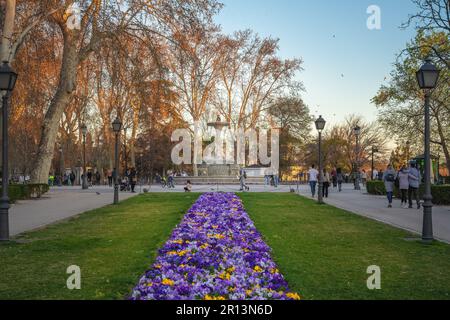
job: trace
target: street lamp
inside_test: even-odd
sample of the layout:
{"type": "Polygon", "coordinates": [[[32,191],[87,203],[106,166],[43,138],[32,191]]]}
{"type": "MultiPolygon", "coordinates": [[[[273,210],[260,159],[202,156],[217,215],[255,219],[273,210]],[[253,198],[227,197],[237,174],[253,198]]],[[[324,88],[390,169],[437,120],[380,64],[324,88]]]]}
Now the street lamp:
{"type": "Polygon", "coordinates": [[[9,181],[8,152],[8,104],[11,94],[14,89],[18,74],[9,66],[8,61],[4,61],[0,68],[0,93],[3,92],[2,101],[2,195],[0,201],[0,241],[9,241],[9,197],[8,193],[9,181]]]}
{"type": "Polygon", "coordinates": [[[319,155],[319,174],[318,179],[319,177],[318,196],[318,202],[319,204],[323,204],[323,179],[322,158],[322,145],[321,147],[322,141],[322,131],[324,130],[326,123],[326,121],[320,116],[315,122],[316,129],[318,130],[319,136],[319,143],[318,147],[319,155]]]}
{"type": "Polygon", "coordinates": [[[372,180],[374,180],[375,179],[374,174],[374,154],[379,152],[378,148],[373,146],[372,149],[372,159],[371,168],[372,180]]]}
{"type": "Polygon", "coordinates": [[[83,123],[80,128],[82,133],[83,139],[83,172],[82,189],[84,190],[88,189],[87,179],[86,164],[86,140],[87,130],[87,126],[83,123]]]}
{"type": "Polygon", "coordinates": [[[416,74],[419,87],[424,91],[425,95],[425,150],[424,155],[425,153],[425,190],[423,198],[424,202],[423,207],[423,222],[422,239],[424,243],[430,243],[434,240],[432,218],[432,206],[433,208],[431,189],[431,164],[430,141],[430,104],[431,90],[435,88],[437,84],[440,72],[432,63],[430,59],[426,59],[425,63],[416,74]]]}
{"type": "Polygon", "coordinates": [[[122,125],[122,123],[118,117],[113,121],[112,126],[113,130],[115,134],[115,166],[113,175],[114,181],[114,203],[116,206],[119,202],[119,183],[118,179],[119,161],[119,135],[121,131],[122,125]]]}
{"type": "Polygon", "coordinates": [[[355,190],[361,190],[360,183],[359,163],[360,146],[359,145],[359,137],[361,133],[361,128],[358,126],[356,126],[353,130],[354,133],[356,138],[356,152],[355,175],[355,190]]]}

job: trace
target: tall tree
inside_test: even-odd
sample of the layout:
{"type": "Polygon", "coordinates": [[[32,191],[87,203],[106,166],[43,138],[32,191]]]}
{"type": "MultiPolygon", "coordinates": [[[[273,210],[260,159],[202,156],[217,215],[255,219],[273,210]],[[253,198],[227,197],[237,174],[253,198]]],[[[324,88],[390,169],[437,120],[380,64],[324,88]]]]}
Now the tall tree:
{"type": "MultiPolygon", "coordinates": [[[[419,69],[425,58],[430,56],[431,46],[436,45],[440,51],[450,53],[450,40],[443,32],[426,35],[420,30],[415,39],[407,45],[406,54],[402,60],[395,63],[394,69],[391,73],[392,79],[388,86],[382,86],[372,101],[379,107],[379,120],[390,134],[400,140],[410,140],[415,149],[423,149],[423,142],[424,127],[423,123],[424,111],[424,98],[422,90],[418,87],[415,73],[419,69]]],[[[438,85],[432,94],[430,106],[431,110],[432,134],[431,141],[434,152],[442,151],[445,155],[447,166],[450,170],[450,93],[448,89],[450,85],[450,69],[446,69],[444,64],[437,59],[435,63],[442,69],[438,85]]]]}

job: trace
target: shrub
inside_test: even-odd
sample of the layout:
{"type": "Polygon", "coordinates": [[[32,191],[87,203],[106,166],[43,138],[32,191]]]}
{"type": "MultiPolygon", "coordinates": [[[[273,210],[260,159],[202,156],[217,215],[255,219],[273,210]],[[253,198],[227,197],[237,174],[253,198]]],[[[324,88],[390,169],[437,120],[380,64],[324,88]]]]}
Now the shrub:
{"type": "Polygon", "coordinates": [[[386,195],[386,190],[384,184],[384,182],[380,181],[368,181],[367,184],[367,190],[369,194],[376,195],[386,195]]]}
{"type": "Polygon", "coordinates": [[[437,205],[450,205],[450,185],[437,185],[432,187],[433,203],[437,205]]]}
{"type": "MultiPolygon", "coordinates": [[[[45,184],[24,184],[22,185],[10,185],[8,189],[9,199],[10,197],[10,202],[15,202],[18,200],[25,200],[35,198],[40,198],[41,196],[49,191],[49,185],[45,184]]],[[[0,190],[1,193],[1,187],[0,190]]]]}
{"type": "MultiPolygon", "coordinates": [[[[433,204],[438,205],[450,205],[450,185],[433,185],[432,188],[433,204]]],[[[384,182],[380,181],[368,181],[367,184],[367,190],[369,194],[376,195],[386,195],[386,190],[384,184],[384,182]]],[[[419,189],[419,194],[420,198],[423,198],[424,190],[424,185],[421,185],[419,189]]],[[[400,193],[398,189],[399,188],[395,188],[394,195],[398,198],[400,197],[400,193]]]]}

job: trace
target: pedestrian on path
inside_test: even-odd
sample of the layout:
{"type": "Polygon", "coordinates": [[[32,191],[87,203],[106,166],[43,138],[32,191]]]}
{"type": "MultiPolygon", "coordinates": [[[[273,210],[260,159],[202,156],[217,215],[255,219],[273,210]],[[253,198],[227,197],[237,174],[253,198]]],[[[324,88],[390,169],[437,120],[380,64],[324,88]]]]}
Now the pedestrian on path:
{"type": "Polygon", "coordinates": [[[168,186],[169,190],[171,188],[175,189],[174,181],[175,173],[174,174],[173,172],[169,174],[168,181],[168,186]]]}
{"type": "Polygon", "coordinates": [[[389,164],[386,171],[383,174],[383,179],[382,177],[383,182],[384,182],[388,200],[388,208],[392,208],[393,196],[394,191],[395,181],[397,177],[396,171],[393,168],[391,164],[389,164]]]}
{"type": "Polygon", "coordinates": [[[240,191],[245,191],[243,190],[249,191],[250,189],[246,184],[247,175],[246,171],[242,168],[241,167],[239,175],[240,187],[240,191]]]}
{"type": "Polygon", "coordinates": [[[417,209],[421,208],[419,196],[419,188],[421,180],[421,176],[416,164],[416,163],[412,162],[410,165],[409,174],[409,188],[408,192],[409,208],[412,209],[413,207],[413,196],[416,201],[417,205],[417,209]]]}
{"type": "Polygon", "coordinates": [[[323,185],[322,192],[323,197],[328,198],[329,193],[329,189],[331,181],[330,174],[325,170],[327,169],[323,169],[323,185]]]}
{"type": "Polygon", "coordinates": [[[366,172],[363,168],[361,175],[361,178],[363,187],[366,187],[367,183],[367,179],[368,177],[366,172]]]}
{"type": "Polygon", "coordinates": [[[137,183],[137,172],[135,168],[133,167],[130,172],[129,176],[131,187],[131,192],[134,193],[135,193],[135,187],[137,183]]]}
{"type": "Polygon", "coordinates": [[[336,172],[337,172],[336,176],[337,178],[338,188],[339,192],[342,192],[342,185],[344,181],[344,176],[342,172],[342,169],[340,168],[338,168],[336,172]]]}
{"type": "Polygon", "coordinates": [[[338,169],[334,168],[331,173],[331,177],[334,190],[336,187],[337,189],[338,184],[337,177],[337,170],[338,169]]]}
{"type": "Polygon", "coordinates": [[[308,173],[308,180],[311,190],[312,197],[315,197],[317,182],[318,184],[318,178],[319,172],[315,169],[315,165],[313,164],[309,170],[308,173]]]}
{"type": "Polygon", "coordinates": [[[372,173],[372,175],[371,180],[374,181],[378,179],[378,175],[379,173],[377,169],[374,169],[372,173]]]}
{"type": "Polygon", "coordinates": [[[403,166],[399,172],[398,175],[400,194],[401,192],[401,204],[402,208],[406,209],[408,206],[408,196],[407,198],[409,187],[409,170],[405,167],[407,166],[403,166]]]}
{"type": "Polygon", "coordinates": [[[108,183],[109,187],[113,187],[113,179],[112,170],[108,170],[108,183]]]}

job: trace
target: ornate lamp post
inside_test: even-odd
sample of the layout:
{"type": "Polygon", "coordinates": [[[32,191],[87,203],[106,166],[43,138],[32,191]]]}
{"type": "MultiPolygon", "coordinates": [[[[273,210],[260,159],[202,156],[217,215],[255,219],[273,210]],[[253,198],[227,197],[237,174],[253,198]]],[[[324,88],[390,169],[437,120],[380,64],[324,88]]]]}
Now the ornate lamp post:
{"type": "Polygon", "coordinates": [[[2,104],[2,177],[2,195],[0,201],[0,241],[9,241],[9,197],[8,193],[9,181],[8,146],[8,104],[11,94],[14,89],[18,74],[10,67],[8,62],[5,60],[0,68],[0,95],[3,91],[2,104]]]}
{"type": "Polygon", "coordinates": [[[83,123],[80,128],[82,133],[83,139],[83,172],[82,189],[84,190],[88,189],[87,177],[86,166],[86,140],[87,130],[87,126],[83,123]]]}
{"type": "Polygon", "coordinates": [[[358,126],[356,126],[353,130],[354,133],[356,138],[356,154],[355,173],[355,190],[361,190],[360,183],[359,161],[360,148],[359,143],[359,139],[361,132],[361,128],[358,126]]]}
{"type": "Polygon", "coordinates": [[[425,150],[424,154],[425,160],[425,190],[423,198],[424,202],[423,207],[423,211],[424,215],[423,220],[423,224],[422,239],[424,243],[430,243],[434,240],[432,220],[432,209],[431,178],[431,164],[430,141],[430,99],[432,90],[436,87],[440,72],[432,63],[430,59],[426,59],[425,63],[416,74],[419,87],[424,91],[425,95],[425,150]]]}
{"type": "Polygon", "coordinates": [[[372,157],[371,170],[372,180],[376,179],[374,177],[374,154],[379,152],[378,148],[374,146],[372,148],[372,157]]]}
{"type": "Polygon", "coordinates": [[[319,174],[318,179],[319,177],[318,192],[318,202],[319,204],[323,204],[323,178],[322,157],[322,131],[324,130],[326,123],[326,121],[320,116],[315,122],[316,129],[318,130],[319,136],[318,146],[319,156],[319,174]]]}
{"type": "Polygon", "coordinates": [[[112,126],[113,130],[115,134],[115,166],[113,174],[114,184],[114,203],[116,206],[119,202],[119,183],[118,179],[119,163],[119,135],[121,131],[122,125],[122,123],[118,117],[113,121],[112,126]]]}

